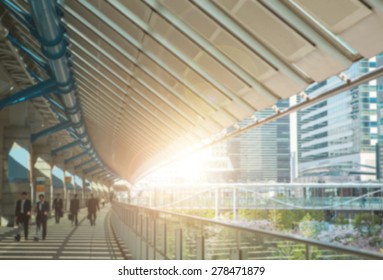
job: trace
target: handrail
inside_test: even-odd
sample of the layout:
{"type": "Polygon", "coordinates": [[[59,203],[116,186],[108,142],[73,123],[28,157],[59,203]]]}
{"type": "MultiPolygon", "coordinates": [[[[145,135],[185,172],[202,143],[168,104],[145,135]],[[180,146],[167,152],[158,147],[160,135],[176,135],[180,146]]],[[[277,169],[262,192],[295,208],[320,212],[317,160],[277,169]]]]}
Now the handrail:
{"type": "MultiPolygon", "coordinates": [[[[284,209],[313,209],[328,210],[345,209],[348,207],[355,210],[383,210],[383,196],[375,197],[381,201],[372,202],[373,196],[383,192],[383,186],[381,183],[377,184],[366,183],[357,185],[347,184],[338,184],[334,183],[328,184],[288,184],[230,183],[224,184],[193,184],[186,186],[179,187],[174,191],[169,184],[170,188],[166,190],[159,188],[157,191],[162,194],[158,198],[163,198],[162,203],[150,204],[139,202],[133,204],[160,209],[189,209],[191,201],[193,206],[198,199],[202,200],[203,205],[197,203],[197,207],[203,206],[213,208],[216,206],[220,208],[235,207],[238,209],[243,209],[248,207],[262,209],[268,208],[268,206],[275,207],[281,206],[284,209]],[[350,188],[367,189],[366,193],[355,196],[345,196],[341,195],[331,196],[313,196],[308,202],[303,195],[297,197],[293,196],[279,197],[265,197],[263,192],[260,192],[260,186],[267,186],[269,191],[283,192],[287,190],[298,190],[298,192],[303,192],[303,188],[307,187],[316,189],[331,188],[341,189],[345,187],[350,188]],[[217,203],[212,200],[207,202],[205,194],[217,195],[216,190],[231,191],[236,190],[239,203],[234,203],[232,198],[226,199],[217,203]],[[177,195],[178,199],[174,200],[169,200],[165,194],[181,191],[181,194],[185,189],[187,194],[183,195],[177,195]],[[252,201],[262,202],[255,205],[248,206],[247,193],[256,196],[249,199],[252,201]],[[372,198],[363,202],[365,197],[370,197],[372,198]],[[355,203],[359,201],[359,208],[355,203]],[[271,204],[266,203],[271,202],[271,204]]],[[[152,191],[156,192],[156,190],[148,189],[142,192],[153,198],[152,191]]],[[[135,202],[136,196],[130,200],[135,202]]]]}
{"type": "Polygon", "coordinates": [[[157,214],[173,215],[173,216],[203,223],[207,223],[225,227],[228,228],[249,232],[251,233],[264,235],[290,241],[301,243],[307,246],[307,245],[319,247],[335,251],[353,255],[358,257],[370,259],[383,259],[383,254],[372,252],[365,251],[360,249],[334,244],[301,237],[258,229],[250,228],[243,226],[236,225],[225,222],[219,221],[188,215],[176,213],[169,211],[150,208],[133,205],[129,205],[125,203],[118,202],[114,202],[114,206],[124,207],[126,211],[127,207],[133,209],[137,212],[143,212],[149,214],[153,216],[158,216],[157,214]]]}

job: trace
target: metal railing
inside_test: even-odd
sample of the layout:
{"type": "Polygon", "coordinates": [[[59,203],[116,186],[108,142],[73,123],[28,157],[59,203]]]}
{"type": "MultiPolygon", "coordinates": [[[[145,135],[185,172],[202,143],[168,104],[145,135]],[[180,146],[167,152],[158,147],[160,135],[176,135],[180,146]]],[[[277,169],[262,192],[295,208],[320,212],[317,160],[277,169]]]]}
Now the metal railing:
{"type": "Polygon", "coordinates": [[[344,210],[363,211],[370,210],[383,211],[383,185],[380,183],[328,183],[324,184],[304,183],[231,183],[209,184],[197,184],[154,186],[150,186],[141,191],[139,195],[134,196],[130,203],[147,207],[172,211],[194,209],[236,210],[239,209],[279,209],[344,210]]]}
{"type": "Polygon", "coordinates": [[[181,260],[245,259],[249,260],[253,259],[276,260],[303,259],[383,259],[383,254],[376,253],[354,248],[311,240],[290,235],[243,227],[222,222],[164,211],[114,202],[113,206],[112,223],[115,230],[131,253],[134,259],[160,259],[165,260],[172,259],[181,260]]]}

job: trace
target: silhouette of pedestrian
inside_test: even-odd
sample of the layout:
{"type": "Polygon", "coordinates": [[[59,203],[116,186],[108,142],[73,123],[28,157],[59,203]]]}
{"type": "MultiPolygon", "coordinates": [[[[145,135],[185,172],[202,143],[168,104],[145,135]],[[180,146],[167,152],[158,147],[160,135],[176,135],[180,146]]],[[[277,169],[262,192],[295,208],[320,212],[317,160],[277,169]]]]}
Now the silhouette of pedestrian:
{"type": "Polygon", "coordinates": [[[50,209],[49,204],[46,200],[45,202],[45,197],[42,193],[39,196],[39,202],[37,202],[36,209],[36,235],[34,239],[35,241],[39,241],[40,235],[44,241],[46,239],[47,229],[47,225],[48,213],[50,209]]]}
{"type": "Polygon", "coordinates": [[[29,221],[31,214],[31,202],[27,197],[27,193],[22,191],[21,195],[21,199],[17,200],[16,205],[15,213],[16,221],[16,225],[18,226],[18,230],[16,236],[15,234],[15,239],[16,241],[20,241],[22,231],[24,231],[24,234],[25,240],[28,240],[29,226],[29,221]]]}
{"type": "Polygon", "coordinates": [[[63,201],[60,197],[60,194],[57,194],[57,197],[54,199],[52,207],[55,211],[55,217],[56,223],[59,223],[60,221],[60,219],[63,215],[63,201]]]}
{"type": "Polygon", "coordinates": [[[70,201],[70,212],[72,216],[72,225],[75,224],[75,226],[78,226],[78,214],[80,207],[80,203],[78,197],[77,199],[77,194],[74,194],[74,198],[70,201]]]}
{"type": "Polygon", "coordinates": [[[91,198],[87,201],[88,215],[89,221],[90,219],[90,224],[94,226],[95,225],[96,217],[96,212],[100,209],[99,207],[99,203],[98,199],[93,196],[93,194],[91,194],[91,198]]]}

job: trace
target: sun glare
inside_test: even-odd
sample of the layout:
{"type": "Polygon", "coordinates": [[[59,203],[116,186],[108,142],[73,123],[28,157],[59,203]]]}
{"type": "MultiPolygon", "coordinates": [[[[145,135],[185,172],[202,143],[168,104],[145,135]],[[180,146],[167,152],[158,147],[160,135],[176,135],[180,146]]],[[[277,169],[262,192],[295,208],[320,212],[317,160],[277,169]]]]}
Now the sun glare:
{"type": "Polygon", "coordinates": [[[174,182],[181,181],[185,181],[192,182],[199,181],[203,179],[205,169],[208,163],[212,158],[210,149],[205,149],[207,150],[200,151],[186,157],[173,163],[154,172],[147,177],[150,177],[150,181],[174,182]]]}

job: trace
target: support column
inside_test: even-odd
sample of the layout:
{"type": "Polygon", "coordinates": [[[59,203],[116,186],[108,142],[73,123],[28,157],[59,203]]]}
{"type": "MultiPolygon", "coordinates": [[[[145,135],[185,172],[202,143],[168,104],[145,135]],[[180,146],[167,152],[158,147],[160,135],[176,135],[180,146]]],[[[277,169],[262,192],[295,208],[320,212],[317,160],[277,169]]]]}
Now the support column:
{"type": "Polygon", "coordinates": [[[84,175],[81,171],[82,187],[82,201],[85,201],[86,189],[87,188],[86,183],[86,178],[85,173],[84,175]]]}
{"type": "MultiPolygon", "coordinates": [[[[66,200],[65,198],[66,209],[69,210],[70,202],[70,201],[73,197],[73,196],[76,192],[75,172],[74,167],[74,166],[65,164],[65,176],[66,180],[65,184],[66,190],[66,200]],[[70,183],[72,185],[72,189],[69,190],[68,187],[70,183]]],[[[81,197],[79,197],[79,198],[81,202],[81,197]]]]}
{"type": "Polygon", "coordinates": [[[33,172],[32,170],[33,178],[33,182],[35,186],[35,198],[37,202],[38,194],[44,194],[46,201],[52,203],[54,194],[51,179],[51,170],[52,168],[51,163],[52,159],[51,154],[51,150],[48,144],[34,144],[33,147],[33,172]]]}
{"type": "Polygon", "coordinates": [[[30,175],[30,160],[31,156],[30,145],[30,131],[27,126],[2,126],[2,136],[0,141],[1,156],[0,158],[2,167],[0,171],[1,175],[1,186],[0,206],[1,226],[11,226],[14,222],[14,213],[16,200],[20,198],[20,193],[24,191],[28,192],[28,197],[32,198],[30,193],[33,193],[33,184],[30,175]]]}
{"type": "Polygon", "coordinates": [[[66,187],[65,184],[65,169],[64,160],[62,156],[53,156],[51,153],[52,157],[52,171],[55,167],[55,174],[52,176],[52,188],[53,198],[56,194],[60,193],[63,200],[63,209],[65,210],[66,187]],[[55,178],[54,180],[53,178],[54,176],[55,178]]]}
{"type": "MultiPolygon", "coordinates": [[[[4,166],[5,162],[4,145],[4,124],[0,119],[0,205],[4,205],[2,204],[4,203],[3,198],[3,190],[5,183],[5,178],[4,173],[3,175],[5,169],[4,166]]],[[[2,214],[2,207],[0,206],[0,226],[2,226],[3,215],[2,214]]]]}
{"type": "MultiPolygon", "coordinates": [[[[0,205],[2,200],[2,195],[4,182],[4,178],[3,174],[4,170],[4,162],[5,158],[4,151],[4,125],[2,121],[0,119],[0,205]]],[[[0,217],[1,215],[1,206],[0,208],[0,217]]],[[[1,227],[1,223],[0,225],[1,227]]]]}

